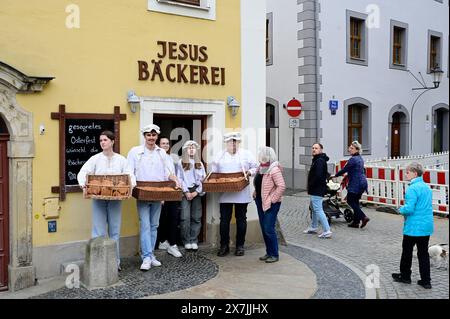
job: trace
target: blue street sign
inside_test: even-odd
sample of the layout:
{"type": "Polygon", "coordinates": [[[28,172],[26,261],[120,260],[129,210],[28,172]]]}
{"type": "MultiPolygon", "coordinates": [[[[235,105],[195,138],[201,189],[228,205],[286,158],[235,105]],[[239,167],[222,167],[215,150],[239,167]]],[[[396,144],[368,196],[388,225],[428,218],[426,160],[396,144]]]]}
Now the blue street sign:
{"type": "Polygon", "coordinates": [[[339,101],[337,100],[330,100],[329,102],[329,106],[330,110],[337,110],[339,106],[339,101]]]}
{"type": "Polygon", "coordinates": [[[49,233],[53,233],[57,231],[57,221],[55,220],[53,221],[48,221],[48,231],[49,233]]]}
{"type": "Polygon", "coordinates": [[[337,110],[338,110],[339,105],[339,101],[337,100],[330,100],[329,103],[329,109],[331,110],[331,114],[334,115],[335,115],[337,110]]]}

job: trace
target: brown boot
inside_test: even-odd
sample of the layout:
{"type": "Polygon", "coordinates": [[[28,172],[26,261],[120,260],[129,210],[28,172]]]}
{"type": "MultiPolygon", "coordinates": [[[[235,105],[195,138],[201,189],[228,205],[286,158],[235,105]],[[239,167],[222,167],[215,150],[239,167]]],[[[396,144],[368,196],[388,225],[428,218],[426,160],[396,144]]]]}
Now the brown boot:
{"type": "Polygon", "coordinates": [[[364,217],[364,219],[362,221],[360,228],[364,228],[366,225],[370,220],[370,218],[366,217],[364,217]]]}

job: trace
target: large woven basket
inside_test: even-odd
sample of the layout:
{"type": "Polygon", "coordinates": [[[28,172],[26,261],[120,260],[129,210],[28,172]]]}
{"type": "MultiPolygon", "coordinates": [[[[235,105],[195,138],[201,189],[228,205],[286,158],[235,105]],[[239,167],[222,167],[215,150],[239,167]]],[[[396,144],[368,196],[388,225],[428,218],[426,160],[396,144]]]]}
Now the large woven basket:
{"type": "Polygon", "coordinates": [[[249,181],[245,176],[243,172],[236,173],[212,173],[203,181],[202,186],[204,192],[239,192],[249,185],[249,181]]]}
{"type": "Polygon", "coordinates": [[[183,194],[181,189],[175,189],[175,182],[171,181],[159,182],[140,182],[138,181],[136,186],[133,191],[133,196],[139,200],[152,201],[181,201],[183,194]]]}
{"type": "Polygon", "coordinates": [[[106,200],[123,200],[127,199],[131,197],[131,177],[127,174],[122,175],[87,175],[86,190],[85,197],[88,198],[106,200]]]}

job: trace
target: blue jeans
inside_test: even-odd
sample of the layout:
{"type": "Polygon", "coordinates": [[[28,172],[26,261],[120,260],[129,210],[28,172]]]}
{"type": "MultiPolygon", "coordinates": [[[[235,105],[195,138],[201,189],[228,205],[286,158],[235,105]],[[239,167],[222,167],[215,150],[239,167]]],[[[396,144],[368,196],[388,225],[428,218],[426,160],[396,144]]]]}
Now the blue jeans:
{"type": "Polygon", "coordinates": [[[181,238],[184,244],[198,243],[198,237],[200,233],[201,229],[202,205],[200,196],[196,196],[193,200],[189,201],[184,197],[183,197],[181,205],[182,206],[180,223],[181,229],[181,238]]]}
{"type": "Polygon", "coordinates": [[[120,239],[121,217],[121,201],[105,200],[98,200],[94,199],[92,202],[92,207],[93,211],[92,218],[92,238],[103,237],[108,237],[116,241],[116,251],[117,261],[120,265],[120,260],[119,243],[120,239]]]}
{"type": "Polygon", "coordinates": [[[157,237],[157,229],[159,225],[159,222],[161,210],[161,202],[149,201],[143,201],[137,200],[137,209],[139,214],[140,228],[140,234],[141,256],[142,259],[149,257],[151,258],[154,257],[153,252],[153,248],[155,245],[157,237]]]}
{"type": "Polygon", "coordinates": [[[310,201],[312,210],[312,228],[317,229],[318,227],[319,220],[322,226],[322,227],[325,232],[330,231],[330,227],[326,216],[323,210],[323,197],[311,195],[310,197],[310,201]]]}
{"type": "Polygon", "coordinates": [[[255,202],[257,207],[260,225],[265,243],[266,249],[266,255],[279,258],[278,243],[277,236],[275,228],[276,224],[277,216],[282,202],[274,203],[271,205],[270,209],[265,212],[263,211],[261,199],[257,198],[256,197],[255,202]]]}

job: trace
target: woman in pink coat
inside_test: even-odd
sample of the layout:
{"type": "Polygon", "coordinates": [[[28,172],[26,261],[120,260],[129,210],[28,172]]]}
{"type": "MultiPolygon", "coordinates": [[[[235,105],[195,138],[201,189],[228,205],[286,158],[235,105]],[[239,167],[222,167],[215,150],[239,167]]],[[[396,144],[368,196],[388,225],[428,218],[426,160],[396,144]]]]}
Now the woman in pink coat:
{"type": "Polygon", "coordinates": [[[282,196],[286,188],[284,179],[282,173],[282,169],[278,161],[274,150],[269,147],[264,147],[259,150],[258,159],[260,163],[254,179],[255,192],[253,194],[258,211],[259,219],[262,232],[266,247],[266,255],[258,259],[270,263],[279,261],[278,242],[275,227],[278,213],[281,205],[282,196]]]}

